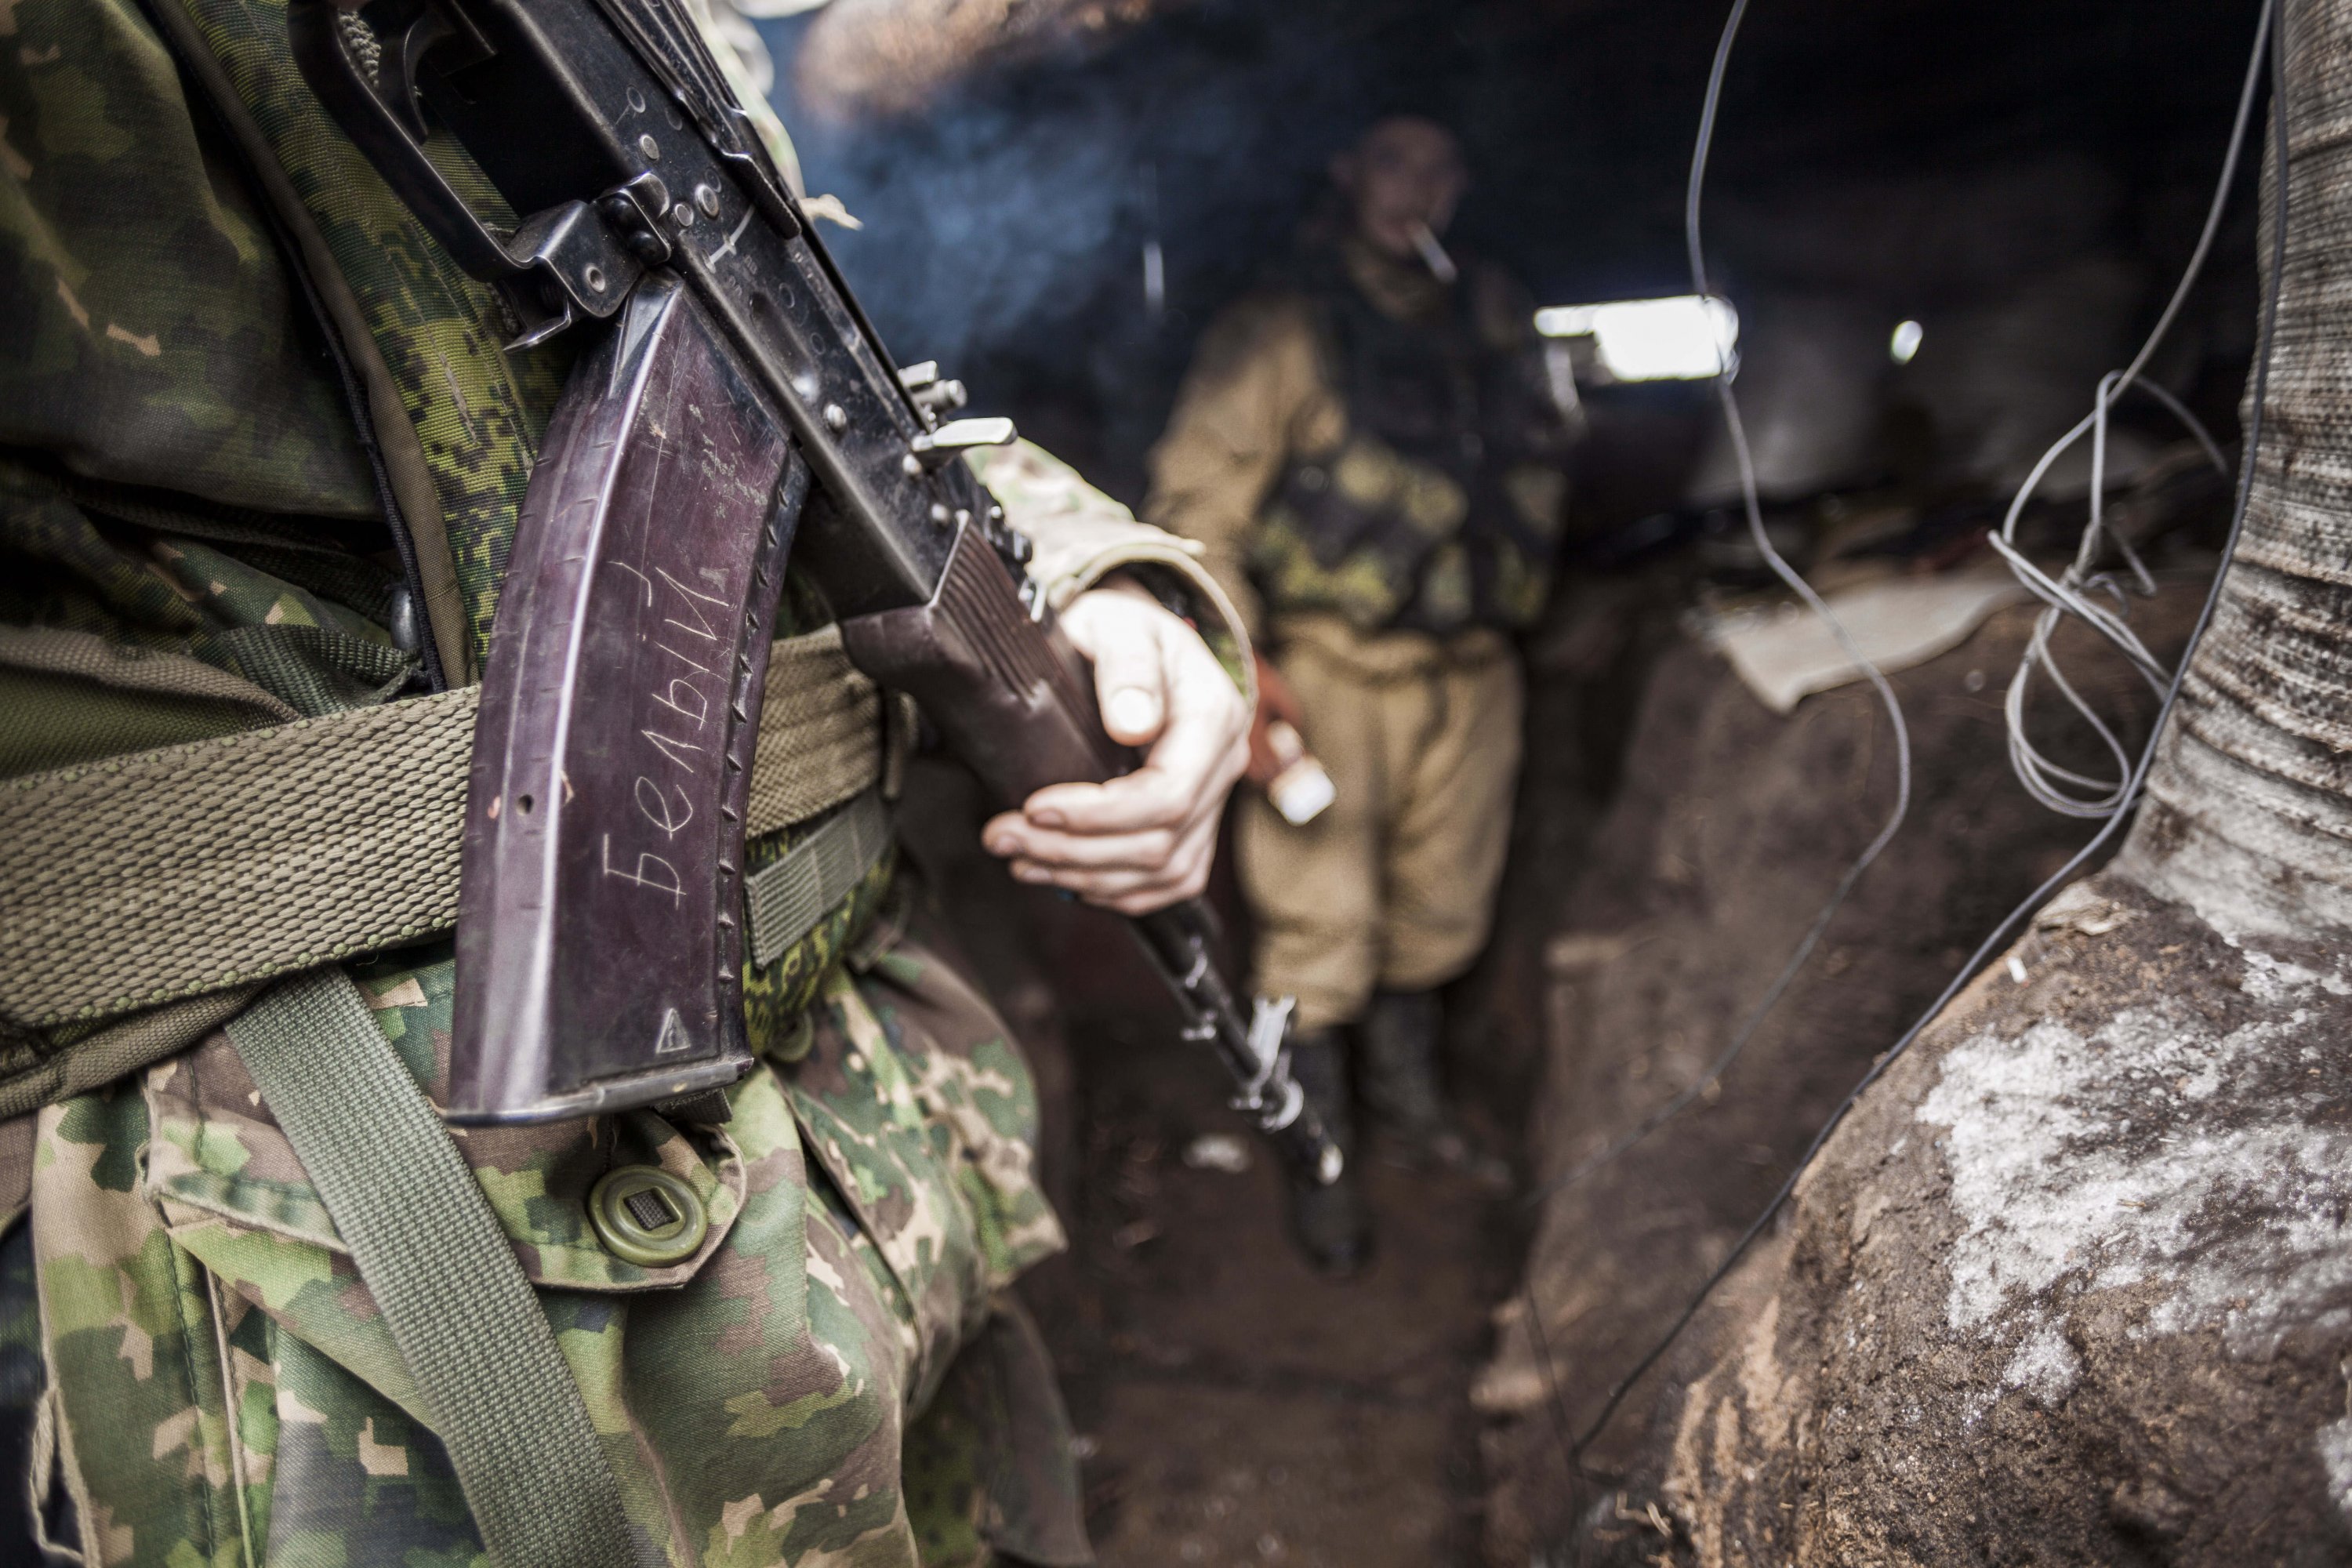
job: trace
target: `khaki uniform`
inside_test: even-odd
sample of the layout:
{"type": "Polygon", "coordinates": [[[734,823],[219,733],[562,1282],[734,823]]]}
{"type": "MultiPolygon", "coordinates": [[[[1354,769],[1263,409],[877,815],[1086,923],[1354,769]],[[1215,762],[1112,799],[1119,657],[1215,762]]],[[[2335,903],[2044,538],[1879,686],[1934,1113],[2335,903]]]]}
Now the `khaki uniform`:
{"type": "MultiPolygon", "coordinates": [[[[1233,308],[1206,335],[1165,437],[1154,452],[1148,520],[1202,544],[1204,562],[1300,700],[1305,740],[1333,776],[1336,803],[1307,826],[1292,826],[1255,793],[1241,805],[1236,846],[1240,876],[1259,926],[1255,983],[1265,991],[1298,996],[1300,1027],[1309,1029],[1356,1020],[1375,989],[1425,990],[1459,975],[1485,942],[1504,854],[1520,745],[1521,675],[1503,626],[1525,625],[1540,610],[1545,563],[1498,591],[1505,610],[1464,613],[1449,630],[1402,629],[1392,623],[1449,570],[1446,552],[1468,506],[1458,485],[1370,439],[1351,415],[1321,310],[1308,293],[1286,289],[1255,296],[1233,308]],[[1312,552],[1284,504],[1305,459],[1335,488],[1349,488],[1438,539],[1414,584],[1401,584],[1369,550],[1332,560],[1312,552]]],[[[1348,279],[1384,317],[1414,321],[1454,307],[1447,290],[1424,271],[1349,245],[1340,253],[1348,279]]],[[[1556,461],[1502,463],[1495,484],[1537,535],[1557,527],[1567,485],[1556,461]]],[[[1470,273],[1468,312],[1480,337],[1497,351],[1527,332],[1524,303],[1493,274],[1470,273]]]]}
{"type": "Polygon", "coordinates": [[[1337,786],[1333,805],[1303,827],[1288,824],[1258,792],[1243,795],[1237,823],[1238,870],[1258,925],[1256,957],[1261,988],[1298,997],[1300,1027],[1312,1029],[1357,1018],[1374,990],[1426,991],[1463,973],[1485,942],[1506,848],[1520,747],[1521,678],[1517,660],[1502,636],[1482,628],[1444,641],[1409,632],[1366,637],[1332,616],[1291,622],[1276,662],[1308,716],[1312,743],[1337,786]]]}

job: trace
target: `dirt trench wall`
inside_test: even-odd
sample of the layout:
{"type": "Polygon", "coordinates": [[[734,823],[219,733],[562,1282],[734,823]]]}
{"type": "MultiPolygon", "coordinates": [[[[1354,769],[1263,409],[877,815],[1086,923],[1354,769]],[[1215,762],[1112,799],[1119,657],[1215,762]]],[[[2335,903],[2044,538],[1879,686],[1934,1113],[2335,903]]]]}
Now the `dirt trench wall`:
{"type": "MultiPolygon", "coordinates": [[[[2022,606],[2000,613],[1958,650],[1893,678],[1912,730],[1916,784],[1909,824],[1858,886],[1816,955],[1708,1103],[1696,1105],[1621,1158],[1542,1204],[1524,1290],[1506,1309],[1496,1355],[1473,1394],[1489,1417],[1489,1560],[1516,1564],[1575,1532],[1574,1512],[1599,1507],[1586,1546],[1643,1562],[1662,1544],[1654,1529],[1617,1517],[1619,1483],[1637,1516],[1664,1475],[1679,1384],[1709,1364],[1704,1334],[1641,1390],[1585,1460],[1601,1489],[1580,1494],[1569,1482],[1559,1428],[1580,1429],[1773,1191],[1830,1109],[1944,984],[1985,930],[2074,850],[2089,830],[2033,805],[2008,773],[2000,699],[2032,619],[2022,606]],[[1531,1294],[1551,1349],[1558,1405],[1526,1312],[1531,1294]]],[[[1540,1178],[1570,1171],[1699,1077],[1780,970],[1845,865],[1878,828],[1895,792],[1892,734],[1866,687],[1810,697],[1785,719],[1765,710],[1714,653],[1686,641],[1663,658],[1648,688],[1614,805],[1551,915],[1548,1079],[1530,1138],[1540,1178]]],[[[2101,711],[2135,715],[2143,735],[2154,701],[2120,660],[2068,637],[2069,670],[2101,711]]],[[[2158,647],[2177,650],[2193,614],[2197,584],[2177,584],[2134,618],[2158,647]]]]}
{"type": "Polygon", "coordinates": [[[2070,889],[1871,1092],[1807,1177],[1781,1241],[1747,1263],[1689,1353],[1706,1363],[1685,1399],[1651,1405],[1653,1442],[1672,1434],[1664,1491],[1675,1537],[1700,1563],[2331,1563],[2352,1561],[2352,987],[2344,939],[2352,930],[2352,413],[2343,349],[2352,324],[2352,4],[2287,3],[2288,216],[2277,355],[2246,531],[2125,852],[2106,874],[2070,889]]]}
{"type": "Polygon", "coordinates": [[[1681,1403],[1664,1491],[1700,1564],[2335,1563],[2352,1558],[2352,989],[2338,944],[2221,932],[2114,874],[2063,894],[2012,957],[1983,976],[1867,1100],[1810,1176],[1786,1243],[1757,1261],[1715,1340],[1722,1357],[1681,1403]]]}

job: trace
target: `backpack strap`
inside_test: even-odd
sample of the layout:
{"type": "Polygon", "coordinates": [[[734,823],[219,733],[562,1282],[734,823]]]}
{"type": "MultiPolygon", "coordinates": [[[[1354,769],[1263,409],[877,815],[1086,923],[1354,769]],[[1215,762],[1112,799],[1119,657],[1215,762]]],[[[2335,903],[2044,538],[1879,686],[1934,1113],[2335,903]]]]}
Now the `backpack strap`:
{"type": "Polygon", "coordinates": [[[433,1108],[372,1017],[358,987],[332,965],[282,982],[226,1027],[229,1037],[299,1158],[411,1373],[436,1434],[447,1452],[483,1542],[498,1568],[644,1568],[653,1555],[632,1532],[602,1439],[541,1306],[491,1208],[433,1108]]]}

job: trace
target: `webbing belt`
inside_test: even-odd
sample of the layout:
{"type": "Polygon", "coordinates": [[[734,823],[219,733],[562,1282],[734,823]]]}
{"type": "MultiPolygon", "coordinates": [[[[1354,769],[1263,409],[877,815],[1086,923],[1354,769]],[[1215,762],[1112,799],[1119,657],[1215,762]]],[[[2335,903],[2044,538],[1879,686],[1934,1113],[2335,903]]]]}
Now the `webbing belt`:
{"type": "Polygon", "coordinates": [[[748,929],[753,963],[763,966],[773,962],[822,921],[828,910],[851,892],[882,857],[891,839],[889,813],[878,789],[869,789],[835,817],[816,828],[782,859],[745,877],[745,892],[748,929]]]}
{"type": "Polygon", "coordinates": [[[447,1452],[483,1542],[498,1568],[636,1568],[641,1561],[601,1438],[542,1309],[488,1201],[430,1104],[380,1031],[351,979],[332,967],[283,982],[228,1026],[228,1034],[331,1215],[406,1364],[435,1432],[447,1452]]]}
{"type": "MultiPolygon", "coordinates": [[[[447,931],[456,921],[466,784],[478,689],[467,689],[0,781],[0,1022],[32,1030],[118,1015],[297,972],[447,931]]],[[[773,645],[746,826],[754,837],[814,816],[871,788],[882,771],[880,697],[843,654],[835,627],[773,645]]]]}

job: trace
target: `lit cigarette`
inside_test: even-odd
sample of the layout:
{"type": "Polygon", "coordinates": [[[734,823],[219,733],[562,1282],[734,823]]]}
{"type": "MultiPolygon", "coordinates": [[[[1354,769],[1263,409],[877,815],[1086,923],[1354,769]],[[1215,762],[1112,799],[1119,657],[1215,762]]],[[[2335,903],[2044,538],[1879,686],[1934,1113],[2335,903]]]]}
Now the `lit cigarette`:
{"type": "Polygon", "coordinates": [[[1416,221],[1412,228],[1413,243],[1425,264],[1435,278],[1443,283],[1450,285],[1457,280],[1459,274],[1457,267],[1426,223],[1416,221]]]}

